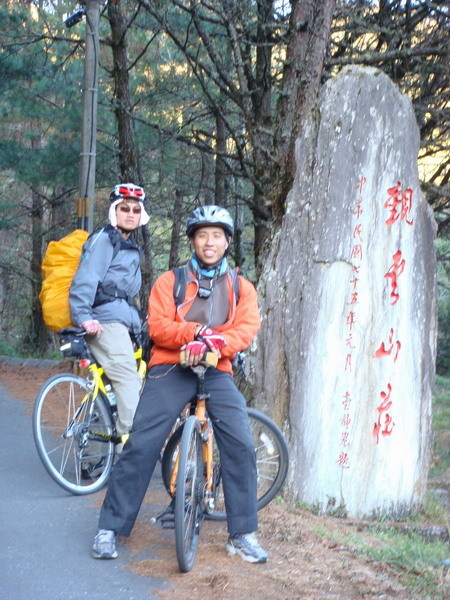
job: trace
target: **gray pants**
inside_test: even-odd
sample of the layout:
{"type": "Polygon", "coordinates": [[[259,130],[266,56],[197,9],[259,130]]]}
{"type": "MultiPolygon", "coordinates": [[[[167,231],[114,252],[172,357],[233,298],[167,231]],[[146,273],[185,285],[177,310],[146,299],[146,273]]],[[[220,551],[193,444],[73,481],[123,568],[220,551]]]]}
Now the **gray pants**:
{"type": "Polygon", "coordinates": [[[119,436],[130,431],[138,402],[142,382],[137,370],[133,347],[127,327],[120,323],[102,323],[103,331],[99,336],[87,336],[86,339],[90,349],[97,362],[102,366],[114,389],[117,401],[118,417],[116,425],[117,432],[119,436]]]}
{"type": "MultiPolygon", "coordinates": [[[[182,409],[196,395],[197,379],[192,370],[170,365],[159,365],[151,369],[137,409],[131,433],[120,458],[114,467],[100,514],[99,528],[113,530],[120,535],[129,535],[133,527],[164,442],[182,409]]],[[[245,399],[236,387],[231,375],[214,369],[208,369],[205,379],[205,391],[212,395],[207,402],[207,408],[213,424],[221,459],[222,476],[227,514],[228,530],[231,535],[251,532],[257,530],[256,489],[256,456],[246,410],[245,399]]]]}

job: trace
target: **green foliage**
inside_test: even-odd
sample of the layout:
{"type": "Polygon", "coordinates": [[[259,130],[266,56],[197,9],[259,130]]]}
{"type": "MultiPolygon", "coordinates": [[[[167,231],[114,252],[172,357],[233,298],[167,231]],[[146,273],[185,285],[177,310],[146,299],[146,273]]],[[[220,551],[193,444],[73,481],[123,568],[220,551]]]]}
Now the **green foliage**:
{"type": "Polygon", "coordinates": [[[3,196],[4,197],[0,197],[0,230],[5,229],[9,229],[18,225],[20,220],[20,216],[15,209],[14,204],[9,200],[3,196]]]}
{"type": "Polygon", "coordinates": [[[16,356],[16,351],[10,344],[3,340],[0,340],[0,355],[7,356],[16,356]]]}
{"type": "Polygon", "coordinates": [[[436,365],[438,374],[447,376],[450,375],[450,238],[441,237],[435,241],[438,263],[437,286],[438,300],[438,333],[437,356],[436,365]]]}
{"type": "Polygon", "coordinates": [[[430,470],[430,475],[437,478],[446,473],[450,474],[450,379],[437,376],[436,382],[433,406],[433,410],[434,452],[432,468],[430,470]]]}

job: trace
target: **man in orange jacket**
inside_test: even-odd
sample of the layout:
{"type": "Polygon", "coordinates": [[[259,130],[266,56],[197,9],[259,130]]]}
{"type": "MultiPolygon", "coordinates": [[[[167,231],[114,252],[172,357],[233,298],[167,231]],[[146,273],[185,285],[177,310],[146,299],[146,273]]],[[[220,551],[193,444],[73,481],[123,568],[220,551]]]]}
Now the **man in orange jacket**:
{"type": "Polygon", "coordinates": [[[193,252],[189,265],[189,271],[184,300],[176,306],[174,295],[175,277],[173,271],[168,271],[158,278],[151,292],[149,303],[149,331],[154,344],[149,364],[150,370],[136,413],[130,437],[113,471],[100,515],[99,528],[91,553],[94,558],[117,558],[115,535],[130,535],[164,442],[184,406],[196,395],[197,379],[193,372],[179,365],[180,350],[184,348],[189,365],[196,365],[207,350],[219,356],[217,369],[209,368],[205,376],[205,392],[209,394],[208,407],[221,457],[221,470],[227,512],[228,534],[227,551],[249,562],[267,562],[267,554],[260,546],[253,532],[257,529],[256,486],[256,457],[244,399],[233,382],[231,360],[248,346],[261,326],[256,291],[250,282],[238,275],[239,287],[238,302],[226,256],[234,231],[233,221],[229,213],[221,207],[211,205],[195,209],[188,217],[186,229],[193,252]]]}

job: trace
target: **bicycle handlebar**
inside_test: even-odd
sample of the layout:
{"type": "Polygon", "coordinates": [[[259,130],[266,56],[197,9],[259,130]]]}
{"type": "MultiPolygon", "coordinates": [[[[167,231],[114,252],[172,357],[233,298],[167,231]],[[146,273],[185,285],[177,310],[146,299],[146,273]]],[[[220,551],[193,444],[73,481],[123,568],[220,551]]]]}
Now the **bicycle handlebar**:
{"type": "MultiPolygon", "coordinates": [[[[209,351],[206,351],[201,359],[198,364],[199,365],[207,367],[217,367],[218,360],[218,356],[214,353],[209,351]]],[[[186,353],[183,349],[180,353],[180,362],[181,366],[185,368],[191,366],[186,359],[186,353]]]]}

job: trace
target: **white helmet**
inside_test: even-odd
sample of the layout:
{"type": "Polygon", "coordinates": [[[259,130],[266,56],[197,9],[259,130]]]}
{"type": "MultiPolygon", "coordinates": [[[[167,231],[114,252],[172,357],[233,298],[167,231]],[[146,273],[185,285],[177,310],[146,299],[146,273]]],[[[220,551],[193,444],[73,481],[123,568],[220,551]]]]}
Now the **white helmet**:
{"type": "Polygon", "coordinates": [[[149,221],[150,217],[145,209],[145,199],[146,197],[143,188],[132,183],[121,183],[114,187],[110,195],[110,201],[111,203],[109,211],[109,220],[115,228],[117,224],[116,209],[117,205],[126,200],[132,200],[140,203],[141,207],[141,218],[138,226],[146,225],[149,221]]]}

